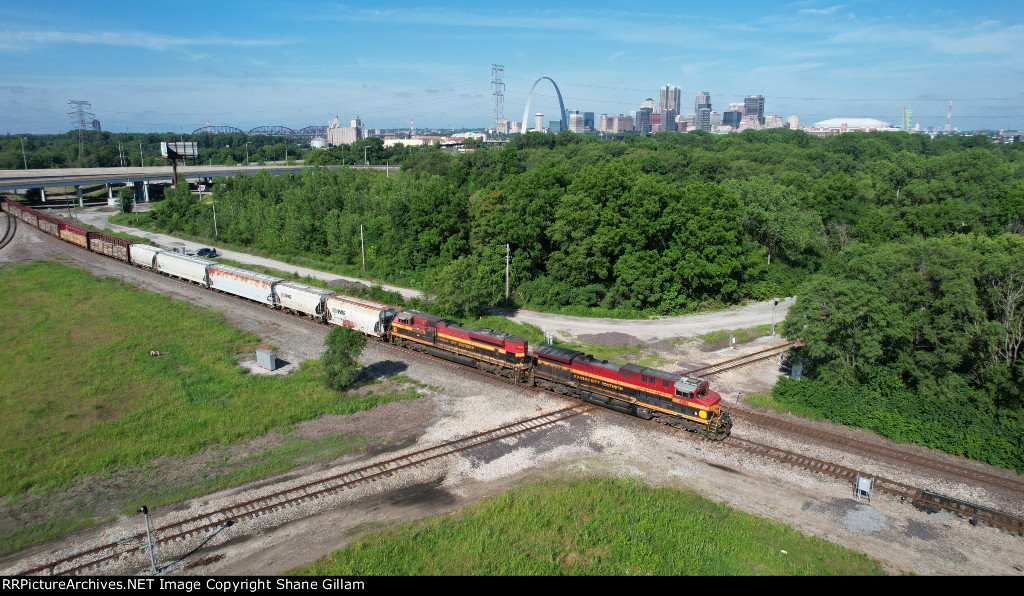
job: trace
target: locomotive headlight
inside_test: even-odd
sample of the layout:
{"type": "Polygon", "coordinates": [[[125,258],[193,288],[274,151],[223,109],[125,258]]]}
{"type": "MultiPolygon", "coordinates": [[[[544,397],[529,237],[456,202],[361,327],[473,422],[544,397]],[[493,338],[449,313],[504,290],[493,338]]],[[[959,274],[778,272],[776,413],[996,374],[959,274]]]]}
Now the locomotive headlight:
{"type": "Polygon", "coordinates": [[[707,411],[703,410],[702,409],[699,413],[699,415],[702,419],[706,419],[708,415],[707,411]]]}

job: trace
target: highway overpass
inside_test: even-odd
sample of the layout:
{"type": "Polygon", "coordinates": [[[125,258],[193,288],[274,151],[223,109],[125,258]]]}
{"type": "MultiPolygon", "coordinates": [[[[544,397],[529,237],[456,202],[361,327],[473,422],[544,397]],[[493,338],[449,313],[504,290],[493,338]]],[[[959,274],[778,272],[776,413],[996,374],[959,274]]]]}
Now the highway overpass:
{"type": "MultiPolygon", "coordinates": [[[[0,170],[0,190],[9,190],[74,186],[78,187],[91,184],[121,184],[139,182],[173,182],[173,167],[169,166],[139,167],[90,168],[22,170],[0,170]]],[[[266,171],[273,174],[302,171],[303,165],[293,165],[203,166],[178,166],[178,175],[190,181],[266,171]]],[[[320,166],[335,170],[341,167],[347,167],[355,169],[373,169],[390,172],[400,170],[398,165],[370,165],[368,166],[320,166]]]]}

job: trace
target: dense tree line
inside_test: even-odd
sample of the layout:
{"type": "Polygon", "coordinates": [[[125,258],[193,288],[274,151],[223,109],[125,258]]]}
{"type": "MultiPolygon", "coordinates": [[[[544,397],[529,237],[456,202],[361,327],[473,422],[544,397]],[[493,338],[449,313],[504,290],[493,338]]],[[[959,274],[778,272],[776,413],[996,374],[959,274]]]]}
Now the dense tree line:
{"type": "MultiPolygon", "coordinates": [[[[804,382],[781,382],[773,395],[781,401],[894,436],[1024,470],[1024,379],[1020,354],[1024,333],[1024,147],[994,144],[984,137],[929,137],[899,133],[851,133],[820,139],[797,131],[772,130],[720,136],[668,133],[610,141],[565,133],[520,135],[506,146],[453,155],[435,148],[399,148],[402,171],[397,176],[365,171],[311,169],[297,175],[235,177],[218,182],[214,192],[221,240],[279,253],[307,256],[359,270],[364,246],[367,276],[423,288],[436,297],[435,312],[457,316],[503,300],[506,246],[511,246],[512,303],[571,312],[666,315],[780,295],[800,295],[786,323],[787,335],[805,341],[803,356],[815,365],[804,382]]],[[[171,192],[153,215],[159,228],[211,236],[213,211],[182,188],[171,192]]],[[[350,147],[319,153],[316,163],[337,163],[357,153],[350,147]]]]}
{"type": "Polygon", "coordinates": [[[384,163],[391,157],[396,164],[403,154],[397,150],[384,150],[380,139],[367,139],[356,146],[310,153],[309,140],[266,135],[247,135],[243,133],[212,133],[188,134],[166,133],[115,133],[103,131],[83,131],[80,144],[79,131],[74,130],[61,135],[0,135],[0,169],[16,170],[25,169],[46,169],[68,167],[128,167],[168,165],[167,161],[160,158],[160,142],[196,142],[199,151],[198,164],[233,165],[245,163],[247,156],[251,163],[294,160],[317,156],[316,165],[339,164],[347,157],[347,163],[362,162],[364,155],[373,163],[384,163]],[[362,143],[368,144],[373,152],[364,152],[362,143]]]}
{"type": "MultiPolygon", "coordinates": [[[[379,278],[424,287],[433,282],[459,289],[466,302],[494,302],[503,297],[505,244],[512,246],[513,289],[519,302],[542,307],[604,308],[655,314],[674,314],[709,305],[794,293],[801,282],[851,245],[872,245],[966,233],[989,235],[1021,232],[1024,215],[1022,150],[968,137],[931,138],[900,133],[845,134],[821,140],[796,131],[749,131],[739,135],[671,134],[606,141],[571,134],[518,136],[509,146],[453,155],[434,148],[398,149],[403,172],[390,178],[379,173],[310,171],[295,176],[227,178],[215,188],[222,239],[288,254],[307,254],[345,265],[361,264],[359,234],[362,225],[368,272],[379,278]]],[[[200,235],[212,230],[212,213],[173,204],[156,215],[162,224],[200,235]]],[[[336,164],[359,147],[346,147],[315,153],[312,162],[336,164]]],[[[363,149],[383,152],[378,141],[363,149]]]]}

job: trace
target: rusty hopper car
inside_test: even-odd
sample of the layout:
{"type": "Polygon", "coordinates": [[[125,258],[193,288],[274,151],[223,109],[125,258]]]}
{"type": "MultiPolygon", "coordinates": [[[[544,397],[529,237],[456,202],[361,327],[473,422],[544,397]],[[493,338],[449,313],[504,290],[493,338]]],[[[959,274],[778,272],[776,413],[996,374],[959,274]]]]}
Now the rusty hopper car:
{"type": "Polygon", "coordinates": [[[270,306],[275,307],[274,286],[283,280],[279,278],[227,265],[216,264],[210,266],[208,271],[209,287],[215,290],[241,297],[270,306]]]}
{"type": "Polygon", "coordinates": [[[720,395],[709,389],[707,380],[630,364],[619,365],[570,349],[545,344],[535,350],[534,385],[553,390],[590,402],[646,419],[653,419],[671,426],[700,433],[717,440],[725,439],[731,432],[731,419],[728,412],[722,409],[720,395]]]}
{"type": "Polygon", "coordinates": [[[90,250],[125,262],[129,262],[129,248],[132,243],[126,240],[97,232],[89,232],[87,235],[90,250]]]}
{"type": "Polygon", "coordinates": [[[166,251],[161,251],[156,254],[155,261],[156,270],[166,275],[188,280],[209,288],[208,270],[211,264],[208,260],[197,257],[166,251]]]}
{"type": "Polygon", "coordinates": [[[60,238],[82,247],[88,249],[88,244],[87,237],[88,231],[82,228],[66,223],[61,223],[59,226],[59,234],[60,238]]]}
{"type": "Polygon", "coordinates": [[[22,208],[18,215],[22,220],[29,224],[33,226],[37,226],[38,217],[34,209],[28,208],[22,208]]]}
{"type": "Polygon", "coordinates": [[[150,269],[156,268],[155,257],[159,253],[164,251],[158,247],[135,243],[130,247],[130,258],[132,264],[150,269]]]}
{"type": "Polygon", "coordinates": [[[59,236],[59,229],[60,221],[57,219],[49,215],[40,213],[37,218],[37,227],[41,230],[53,236],[59,236]]]}
{"type": "Polygon", "coordinates": [[[274,286],[274,293],[277,306],[285,311],[303,314],[320,321],[325,320],[327,312],[327,300],[335,294],[330,290],[290,281],[282,281],[274,286]]]}
{"type": "Polygon", "coordinates": [[[367,335],[371,335],[380,338],[385,338],[390,330],[391,323],[397,312],[393,306],[363,298],[337,294],[327,300],[329,323],[351,327],[367,335]]]}

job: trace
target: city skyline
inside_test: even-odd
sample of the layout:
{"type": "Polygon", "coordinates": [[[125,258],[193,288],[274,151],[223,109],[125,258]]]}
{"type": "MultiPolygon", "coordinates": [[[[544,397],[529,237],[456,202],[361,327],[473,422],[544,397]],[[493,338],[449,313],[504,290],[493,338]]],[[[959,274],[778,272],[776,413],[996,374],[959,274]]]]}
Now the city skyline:
{"type": "MultiPolygon", "coordinates": [[[[13,0],[0,7],[0,61],[5,75],[0,87],[0,132],[53,133],[71,129],[68,100],[86,100],[105,130],[116,132],[190,132],[205,125],[239,127],[324,125],[336,114],[344,121],[360,116],[368,128],[478,128],[494,126],[491,64],[503,64],[504,118],[517,121],[532,84],[541,76],[554,79],[563,93],[566,109],[614,115],[632,113],[667,84],[681,89],[684,107],[700,90],[709,92],[716,113],[752,94],[764,96],[764,114],[797,115],[805,125],[835,117],[870,117],[898,124],[905,106],[922,127],[942,128],[952,99],[954,128],[1024,129],[1024,62],[1013,53],[1024,33],[1024,11],[1018,3],[979,1],[967,7],[952,1],[890,3],[801,1],[778,5],[739,1],[725,10],[695,5],[672,11],[631,11],[611,2],[567,3],[552,9],[534,1],[510,9],[449,1],[430,8],[411,5],[368,8],[329,2],[172,4],[81,3],[13,0]]],[[[552,88],[540,86],[533,98],[533,113],[555,114],[557,105],[552,88]]]]}

